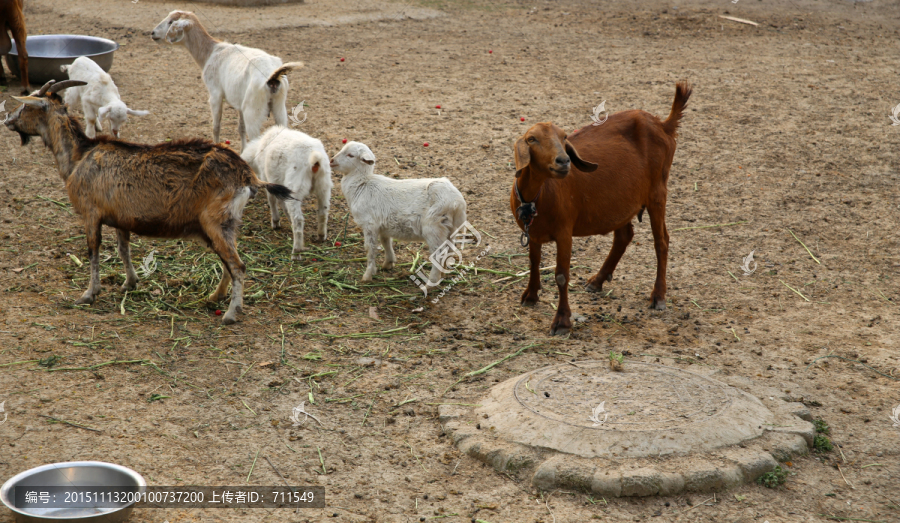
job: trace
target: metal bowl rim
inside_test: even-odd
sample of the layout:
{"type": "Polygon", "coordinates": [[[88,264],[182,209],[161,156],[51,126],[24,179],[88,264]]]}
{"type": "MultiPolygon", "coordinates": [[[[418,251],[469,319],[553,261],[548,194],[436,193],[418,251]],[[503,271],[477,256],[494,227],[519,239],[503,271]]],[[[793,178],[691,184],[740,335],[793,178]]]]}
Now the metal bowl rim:
{"type": "MultiPolygon", "coordinates": [[[[62,60],[72,58],[77,58],[81,56],[88,56],[86,57],[98,56],[117,51],[121,46],[116,42],[105,38],[86,35],[62,34],[56,34],[52,35],[32,35],[26,38],[26,45],[28,38],[37,39],[44,39],[41,37],[75,37],[85,39],[98,41],[113,44],[114,48],[103,52],[84,55],[70,56],[58,56],[54,57],[40,56],[33,56],[29,54],[29,59],[49,59],[51,60],[58,59],[62,60]]],[[[18,58],[17,49],[17,45],[14,49],[10,49],[9,54],[18,58]]]]}
{"type": "MultiPolygon", "coordinates": [[[[63,518],[48,517],[25,512],[15,507],[13,502],[9,498],[9,492],[14,484],[20,480],[40,472],[61,468],[92,467],[106,468],[118,471],[135,480],[141,492],[145,491],[147,484],[144,478],[137,472],[127,467],[112,463],[97,461],[72,461],[47,464],[24,471],[7,480],[0,488],[0,501],[8,508],[15,513],[33,518],[44,519],[48,521],[58,521],[63,518]]],[[[96,517],[96,514],[77,517],[67,517],[63,519],[83,519],[96,517]]],[[[109,514],[132,507],[133,503],[121,507],[108,513],[109,514]]]]}

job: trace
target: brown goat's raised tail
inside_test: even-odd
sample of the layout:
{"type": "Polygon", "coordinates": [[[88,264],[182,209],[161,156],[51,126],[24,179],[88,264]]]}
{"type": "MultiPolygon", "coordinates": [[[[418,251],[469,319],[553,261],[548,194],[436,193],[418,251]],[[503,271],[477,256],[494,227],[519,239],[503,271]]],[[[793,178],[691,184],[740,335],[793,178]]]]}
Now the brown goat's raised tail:
{"type": "Polygon", "coordinates": [[[689,98],[692,92],[692,86],[687,82],[678,82],[676,85],[676,92],[671,112],[669,116],[663,123],[663,127],[665,132],[674,138],[677,134],[677,129],[684,110],[685,109],[689,98]]]}

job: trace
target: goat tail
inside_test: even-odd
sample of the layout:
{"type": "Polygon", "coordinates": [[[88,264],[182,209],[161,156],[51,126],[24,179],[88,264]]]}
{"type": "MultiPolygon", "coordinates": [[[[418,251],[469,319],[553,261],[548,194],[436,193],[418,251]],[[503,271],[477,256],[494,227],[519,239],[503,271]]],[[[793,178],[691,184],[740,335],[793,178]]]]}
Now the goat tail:
{"type": "Polygon", "coordinates": [[[289,199],[295,199],[291,190],[286,187],[282,185],[270,183],[264,183],[264,182],[259,185],[263,188],[265,188],[268,193],[276,197],[278,200],[283,201],[289,199]]]}
{"type": "Polygon", "coordinates": [[[692,86],[687,82],[678,82],[676,85],[676,92],[670,115],[663,123],[663,127],[666,133],[674,138],[677,134],[677,129],[684,110],[686,108],[688,100],[692,92],[692,86]]]}
{"type": "Polygon", "coordinates": [[[285,64],[284,64],[274,71],[269,77],[266,82],[272,94],[276,93],[281,86],[281,77],[295,69],[299,69],[304,67],[304,62],[290,62],[285,64]]]}
{"type": "Polygon", "coordinates": [[[313,173],[318,174],[320,168],[324,165],[330,165],[330,159],[320,151],[312,151],[309,156],[308,160],[311,167],[313,173]]]}
{"type": "Polygon", "coordinates": [[[69,69],[71,66],[71,64],[67,64],[69,65],[61,65],[60,67],[60,71],[68,73],[69,69]]]}

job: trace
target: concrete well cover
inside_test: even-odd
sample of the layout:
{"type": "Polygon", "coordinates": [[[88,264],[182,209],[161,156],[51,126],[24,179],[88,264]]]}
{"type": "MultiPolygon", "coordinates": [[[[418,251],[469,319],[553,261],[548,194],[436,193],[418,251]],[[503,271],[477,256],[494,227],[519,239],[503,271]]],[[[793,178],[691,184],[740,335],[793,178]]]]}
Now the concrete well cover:
{"type": "MultiPolygon", "coordinates": [[[[583,361],[543,368],[511,379],[492,388],[476,409],[441,407],[441,422],[463,451],[504,471],[530,475],[533,483],[541,488],[577,487],[605,495],[649,495],[687,490],[710,491],[752,480],[777,465],[776,457],[782,459],[806,452],[814,434],[813,425],[801,418],[810,416],[803,406],[769,396],[768,405],[749,393],[712,377],[670,366],[628,361],[623,372],[612,371],[606,361],[583,361]],[[603,481],[594,481],[599,470],[603,481]]],[[[735,378],[742,384],[764,394],[773,392],[742,378],[735,378]]]]}

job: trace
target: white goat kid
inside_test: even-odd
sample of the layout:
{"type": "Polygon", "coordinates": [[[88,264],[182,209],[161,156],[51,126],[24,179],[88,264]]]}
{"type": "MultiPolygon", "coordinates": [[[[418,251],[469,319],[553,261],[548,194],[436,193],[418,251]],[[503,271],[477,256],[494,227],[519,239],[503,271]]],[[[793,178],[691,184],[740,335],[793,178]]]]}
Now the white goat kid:
{"type": "Polygon", "coordinates": [[[304,243],[304,218],[301,204],[303,199],[312,193],[316,196],[317,204],[318,238],[323,241],[327,236],[327,223],[332,187],[331,170],[327,153],[321,141],[298,131],[280,126],[275,126],[270,128],[257,139],[250,141],[243,150],[241,156],[257,174],[261,180],[286,186],[292,191],[294,199],[280,201],[270,194],[269,201],[272,229],[278,229],[280,225],[279,206],[283,206],[290,217],[293,233],[293,248],[292,259],[298,261],[302,258],[300,252],[306,250],[304,243]]]}
{"type": "Polygon", "coordinates": [[[118,88],[109,76],[98,64],[88,57],[79,57],[72,64],[60,66],[61,71],[68,73],[69,79],[86,82],[85,86],[70,87],[65,94],[65,103],[73,109],[79,103],[86,121],[85,132],[88,137],[95,138],[97,130],[102,132],[102,122],[108,121],[112,133],[117,139],[128,115],[143,116],[151,114],[147,111],[129,109],[120,98],[118,88]]]}
{"type": "Polygon", "coordinates": [[[239,128],[242,150],[250,140],[257,138],[267,117],[271,112],[277,125],[288,126],[285,102],[289,88],[289,83],[285,75],[292,70],[302,68],[303,62],[294,62],[283,64],[280,58],[268,54],[261,50],[224,42],[210,36],[193,12],[173,11],[158,24],[151,34],[153,41],[184,45],[202,70],[202,78],[209,92],[209,103],[212,111],[213,141],[219,143],[223,100],[239,112],[239,128]]]}
{"type": "MultiPolygon", "coordinates": [[[[396,180],[374,173],[375,156],[367,146],[358,142],[350,142],[331,160],[331,166],[334,171],[342,174],[341,187],[355,221],[363,229],[368,262],[362,281],[370,281],[377,271],[376,260],[378,242],[383,246],[386,258],[382,268],[391,269],[396,260],[391,239],[426,242],[433,255],[466,220],[466,202],[459,190],[446,178],[396,180]]],[[[432,283],[437,283],[441,277],[441,271],[433,265],[429,277],[432,283]]]]}

